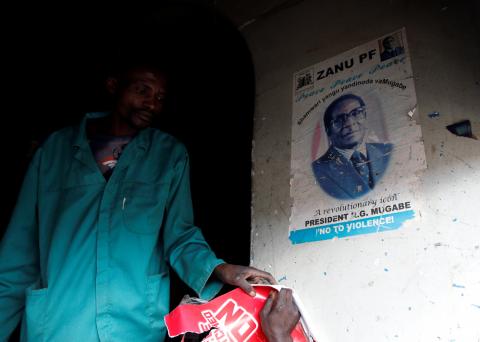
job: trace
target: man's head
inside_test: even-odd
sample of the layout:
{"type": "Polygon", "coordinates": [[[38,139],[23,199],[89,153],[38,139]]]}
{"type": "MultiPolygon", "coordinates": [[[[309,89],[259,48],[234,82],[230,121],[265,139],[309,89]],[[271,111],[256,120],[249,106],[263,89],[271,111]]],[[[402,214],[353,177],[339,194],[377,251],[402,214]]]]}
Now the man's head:
{"type": "Polygon", "coordinates": [[[397,43],[395,37],[391,36],[387,36],[387,37],[383,39],[382,43],[385,50],[392,50],[396,48],[397,47],[397,43]]]}
{"type": "Polygon", "coordinates": [[[334,100],[327,108],[324,115],[324,124],[331,143],[335,147],[343,149],[353,149],[362,142],[366,133],[366,111],[365,102],[358,96],[351,94],[346,94],[334,100]]]}
{"type": "Polygon", "coordinates": [[[109,92],[113,97],[113,101],[112,115],[120,122],[135,130],[139,130],[148,127],[159,114],[162,110],[166,94],[166,73],[156,67],[149,65],[135,65],[118,72],[113,76],[108,78],[106,85],[109,92]]]}

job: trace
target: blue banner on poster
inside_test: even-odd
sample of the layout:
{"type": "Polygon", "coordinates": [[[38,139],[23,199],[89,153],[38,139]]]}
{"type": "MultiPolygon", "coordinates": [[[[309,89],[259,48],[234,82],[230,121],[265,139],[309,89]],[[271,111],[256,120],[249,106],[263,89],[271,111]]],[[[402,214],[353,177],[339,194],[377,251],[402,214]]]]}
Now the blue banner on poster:
{"type": "Polygon", "coordinates": [[[333,239],[334,237],[341,238],[364,234],[375,233],[385,231],[398,229],[405,221],[413,219],[415,215],[413,210],[407,210],[409,211],[398,212],[360,219],[351,221],[319,226],[305,229],[291,230],[289,238],[293,244],[333,239]]]}

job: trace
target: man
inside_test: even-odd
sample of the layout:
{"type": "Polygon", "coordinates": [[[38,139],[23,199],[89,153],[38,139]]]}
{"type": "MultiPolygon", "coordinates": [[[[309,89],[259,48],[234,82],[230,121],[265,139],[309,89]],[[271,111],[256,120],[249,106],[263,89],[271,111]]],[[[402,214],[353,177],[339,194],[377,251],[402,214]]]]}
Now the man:
{"type": "Polygon", "coordinates": [[[374,143],[366,142],[367,128],[366,122],[367,116],[367,107],[362,98],[353,94],[345,94],[334,100],[327,108],[324,115],[324,125],[330,142],[330,146],[326,153],[311,164],[317,181],[324,191],[334,198],[341,199],[352,199],[360,197],[373,189],[382,176],[388,164],[392,148],[392,144],[374,143]]]}
{"type": "Polygon", "coordinates": [[[404,53],[404,48],[398,45],[397,41],[396,41],[395,37],[391,36],[387,36],[387,37],[383,39],[382,44],[384,48],[384,50],[381,54],[381,61],[384,61],[390,58],[398,56],[404,53]]]}
{"type": "Polygon", "coordinates": [[[198,228],[194,226],[190,194],[188,154],[182,144],[167,134],[149,127],[162,110],[166,93],[165,73],[149,65],[135,64],[107,79],[107,88],[113,99],[112,113],[89,113],[78,127],[70,127],[53,133],[37,151],[28,170],[8,228],[0,245],[0,341],[5,341],[22,317],[22,339],[33,341],[162,341],[165,336],[163,317],[169,310],[169,264],[178,273],[179,277],[202,297],[208,299],[214,296],[224,283],[240,287],[252,295],[256,294],[248,282],[263,279],[274,282],[270,274],[248,267],[228,264],[214,256],[198,228]]]}

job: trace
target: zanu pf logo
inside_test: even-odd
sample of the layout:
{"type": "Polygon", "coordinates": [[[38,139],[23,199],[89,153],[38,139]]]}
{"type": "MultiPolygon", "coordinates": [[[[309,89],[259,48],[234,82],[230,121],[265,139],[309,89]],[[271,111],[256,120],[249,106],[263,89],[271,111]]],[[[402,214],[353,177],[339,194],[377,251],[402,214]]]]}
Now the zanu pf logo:
{"type": "Polygon", "coordinates": [[[212,342],[247,342],[253,335],[258,327],[258,323],[253,316],[242,307],[237,304],[234,300],[228,299],[215,313],[210,310],[206,310],[201,312],[206,321],[199,323],[199,326],[204,332],[214,328],[208,337],[203,341],[212,342]]]}

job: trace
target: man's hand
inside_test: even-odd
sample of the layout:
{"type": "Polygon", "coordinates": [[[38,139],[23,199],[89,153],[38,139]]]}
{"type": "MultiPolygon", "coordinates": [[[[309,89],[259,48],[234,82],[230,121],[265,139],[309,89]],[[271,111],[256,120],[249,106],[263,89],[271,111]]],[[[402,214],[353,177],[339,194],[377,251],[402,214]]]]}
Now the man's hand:
{"type": "Polygon", "coordinates": [[[260,314],[262,329],[269,342],[292,342],[291,333],[300,319],[300,315],[298,309],[293,300],[292,291],[289,289],[280,289],[282,290],[278,293],[272,290],[260,314]]]}
{"type": "Polygon", "coordinates": [[[260,283],[276,284],[276,282],[272,275],[268,273],[251,267],[224,263],[224,264],[219,265],[215,268],[214,273],[222,282],[241,288],[251,296],[255,296],[256,293],[250,283],[260,283]]]}

